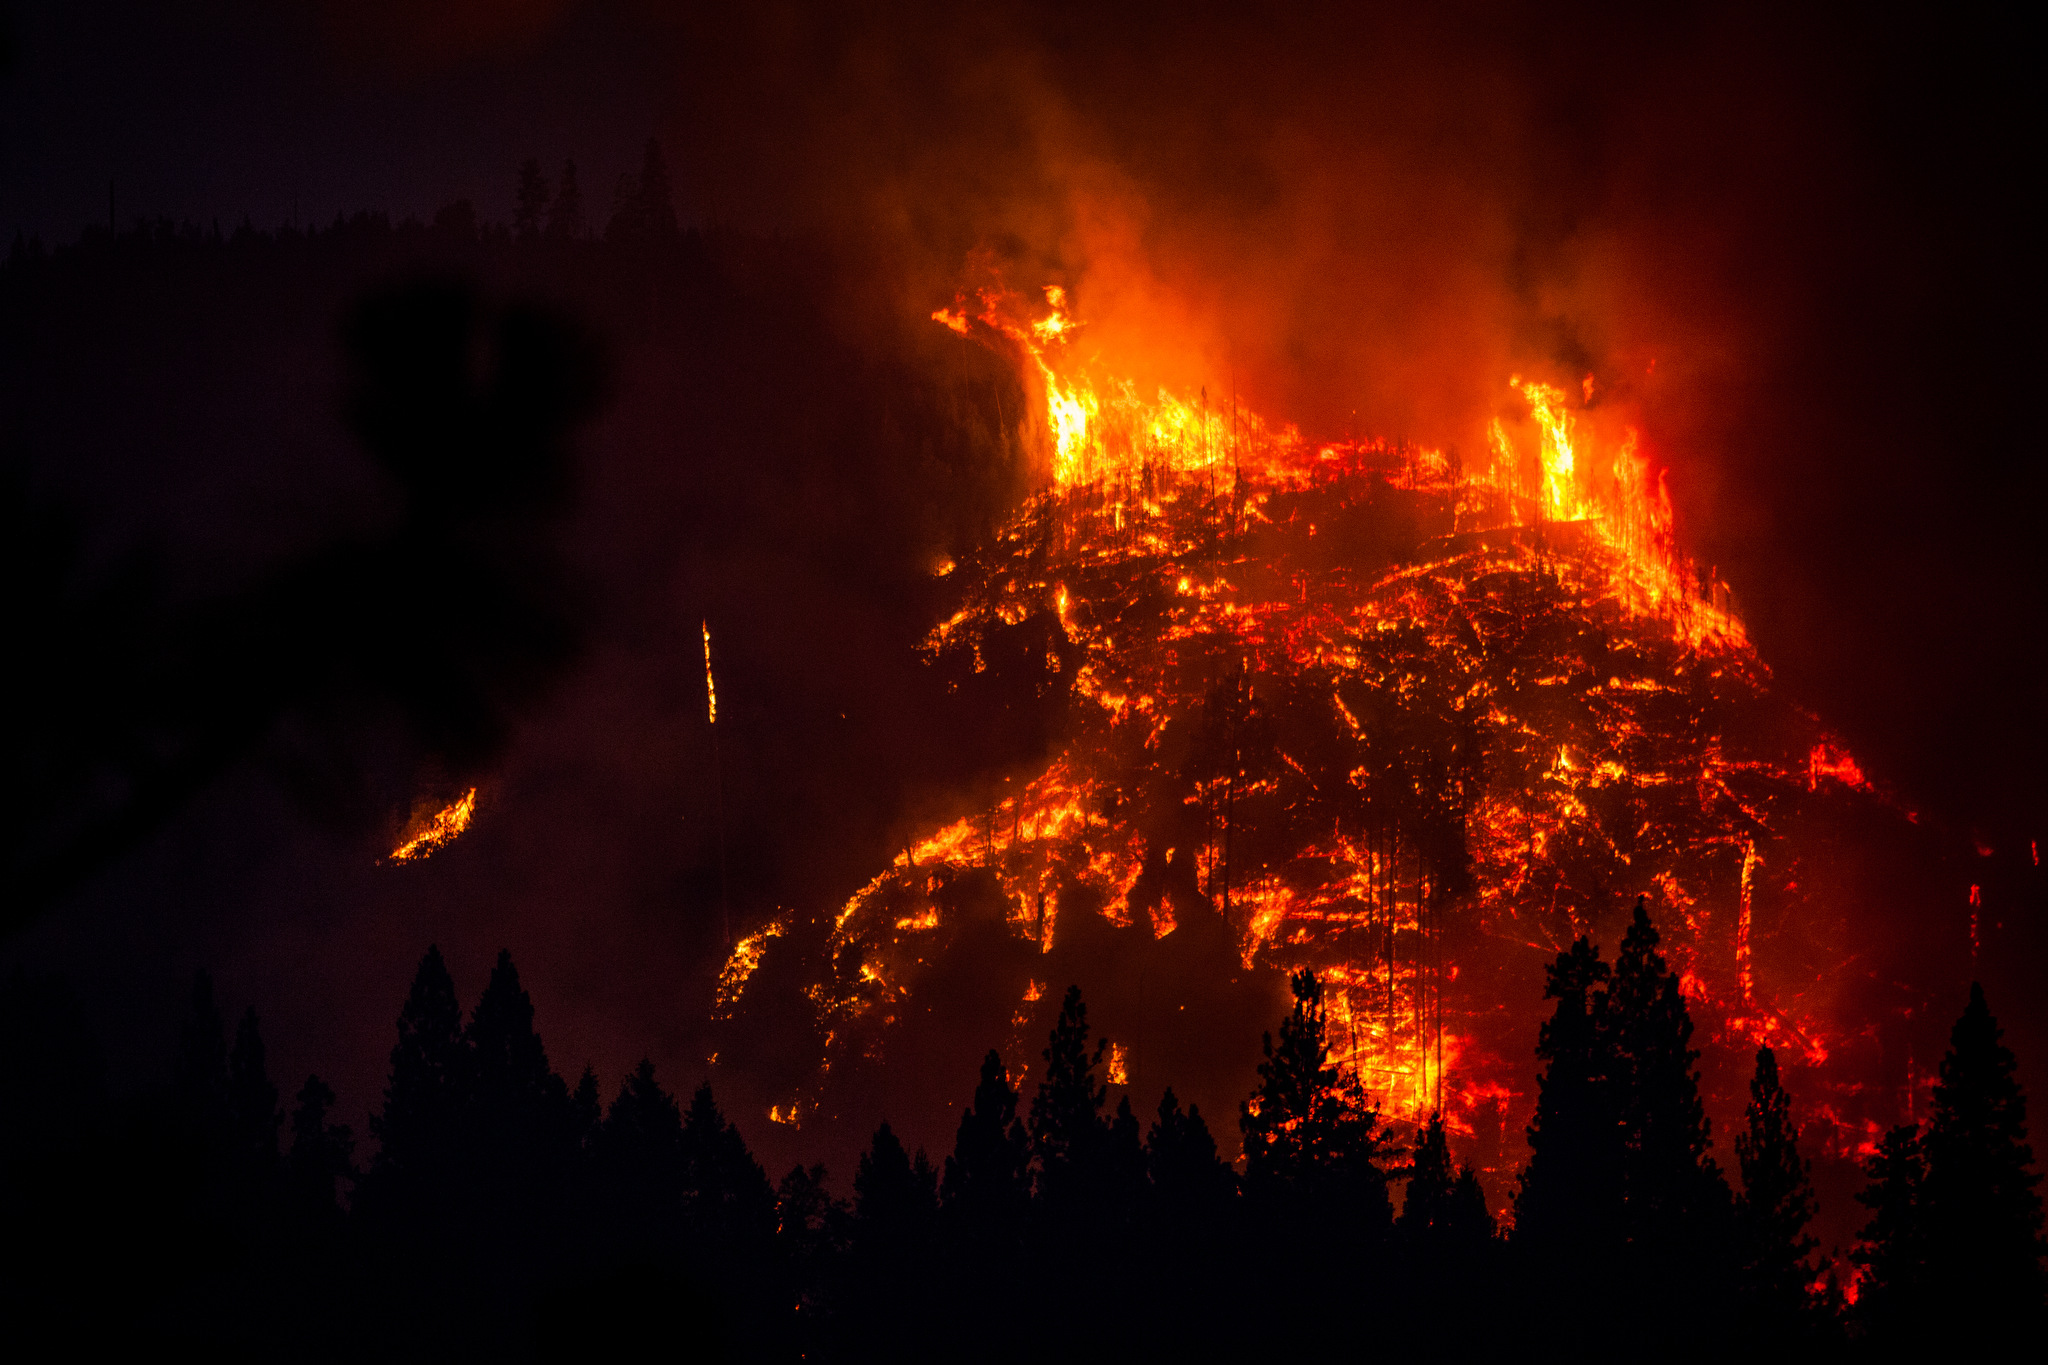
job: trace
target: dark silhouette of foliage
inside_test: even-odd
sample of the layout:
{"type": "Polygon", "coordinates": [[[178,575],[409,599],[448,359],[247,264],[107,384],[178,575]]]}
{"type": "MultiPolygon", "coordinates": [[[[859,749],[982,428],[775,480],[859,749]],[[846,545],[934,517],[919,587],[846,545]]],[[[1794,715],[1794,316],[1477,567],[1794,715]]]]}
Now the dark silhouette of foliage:
{"type": "Polygon", "coordinates": [[[1496,1229],[1476,1173],[1470,1166],[1454,1167],[1443,1115],[1436,1111],[1418,1136],[1410,1163],[1402,1211],[1395,1226],[1409,1246],[1428,1253],[1469,1252],[1490,1242],[1496,1229]]]}
{"type": "Polygon", "coordinates": [[[1097,1190],[1106,1151],[1109,1129],[1102,1116],[1107,1091],[1095,1072],[1109,1046],[1105,1038],[1090,1053],[1086,1008],[1078,986],[1070,986],[1043,1055],[1047,1067],[1031,1104],[1029,1125],[1037,1195],[1050,1203],[1078,1202],[1097,1190]]]}
{"type": "Polygon", "coordinates": [[[211,976],[203,970],[195,974],[190,1011],[182,1025],[172,1093],[176,1113],[192,1141],[210,1146],[218,1141],[227,1125],[228,1060],[223,1021],[215,1001],[211,976]]]}
{"type": "Polygon", "coordinates": [[[1022,1226],[1030,1195],[1030,1139],[1017,1113],[1020,1095],[1010,1084],[1000,1054],[992,1049],[984,1060],[973,1098],[960,1123],[954,1152],[944,1160],[941,1198],[948,1222],[968,1241],[999,1244],[1014,1238],[1022,1226]]]}
{"type": "Polygon", "coordinates": [[[309,1076],[299,1091],[291,1120],[292,1139],[286,1160],[290,1185],[297,1208],[306,1216],[323,1219],[340,1214],[339,1200],[344,1185],[356,1177],[353,1164],[354,1136],[348,1125],[329,1122],[336,1096],[316,1073],[309,1076]]]}
{"type": "Polygon", "coordinates": [[[1527,1242],[1606,1244],[1619,1239],[1621,1137],[1604,1038],[1605,986],[1612,973],[1588,939],[1581,937],[1547,969],[1546,998],[1558,1001],[1551,1019],[1540,1026],[1537,1056],[1545,1065],[1538,1078],[1538,1104],[1526,1137],[1532,1152],[1516,1199],[1516,1237],[1527,1242]]]}
{"type": "Polygon", "coordinates": [[[1926,1173],[1921,1195],[1929,1289],[1946,1314],[1954,1314],[1988,1339],[2038,1324],[2043,1309],[2043,1216],[2026,1128],[2025,1097],[2016,1077],[2016,1062],[1978,984],[1973,982],[1967,1006],[1952,1030],[1949,1050],[1942,1062],[1924,1142],[1926,1173]]]}
{"type": "Polygon", "coordinates": [[[534,241],[541,235],[547,216],[550,198],[549,186],[537,160],[530,157],[521,164],[515,198],[514,233],[521,241],[534,241]]]}
{"type": "Polygon", "coordinates": [[[546,226],[547,237],[554,240],[571,240],[583,237],[586,231],[575,161],[571,159],[566,162],[557,180],[546,226]]]}
{"type": "Polygon", "coordinates": [[[1163,1094],[1154,1121],[1147,1134],[1144,1152],[1146,1173],[1157,1202],[1162,1208],[1198,1218],[1227,1204],[1236,1193],[1236,1173],[1218,1156],[1215,1141],[1197,1106],[1190,1105],[1184,1112],[1170,1086],[1163,1094]]]}
{"type": "Polygon", "coordinates": [[[1912,1329],[1926,1306],[1927,1253],[1923,1203],[1927,1161],[1917,1125],[1901,1125],[1889,1130],[1864,1168],[1870,1183],[1856,1198],[1872,1211],[1851,1259],[1860,1267],[1856,1316],[1867,1332],[1898,1334],[1912,1329]]]}
{"type": "Polygon", "coordinates": [[[886,1122],[879,1126],[868,1151],[861,1156],[854,1181],[855,1196],[852,1229],[853,1245],[859,1254],[898,1262],[924,1253],[930,1246],[938,1207],[936,1181],[929,1162],[920,1151],[914,1160],[886,1122]]]}
{"type": "Polygon", "coordinates": [[[696,1226],[714,1241],[724,1243],[726,1251],[759,1252],[772,1236],[775,1218],[774,1191],[764,1171],[748,1150],[742,1137],[718,1109],[708,1082],[699,1086],[683,1119],[681,1147],[691,1217],[696,1226]]]}
{"type": "Polygon", "coordinates": [[[437,946],[431,946],[421,962],[398,1020],[398,1039],[393,1048],[383,1107],[371,1119],[371,1130],[379,1144],[362,1192],[374,1205],[383,1190],[391,1190],[395,1202],[418,1211],[443,1200],[461,1162],[466,1104],[470,1093],[472,1061],[455,987],[437,946]]]}
{"type": "Polygon", "coordinates": [[[1391,1227],[1392,1215],[1381,1158],[1384,1139],[1376,1112],[1354,1080],[1346,1082],[1328,1061],[1327,1024],[1319,978],[1305,969],[1292,977],[1295,1005],[1282,1026],[1277,1047],[1270,1033],[1263,1040],[1265,1059],[1258,1068],[1259,1085],[1241,1113],[1245,1158],[1244,1189],[1249,1198],[1282,1204],[1301,1215],[1349,1220],[1357,1237],[1371,1242],[1391,1227]]]}
{"type": "Polygon", "coordinates": [[[1616,961],[1608,998],[1608,1019],[1625,1141],[1624,1174],[1627,1231],[1632,1255],[1685,1260],[1697,1272],[1713,1260],[1730,1204],[1729,1191],[1710,1153],[1711,1129],[1699,1093],[1695,1064],[1700,1053],[1690,1045],[1693,1028],[1677,977],[1656,951],[1659,938],[1640,896],[1616,961]]]}
{"type": "Polygon", "coordinates": [[[1816,1273],[1811,1259],[1819,1244],[1807,1230],[1818,1208],[1807,1164],[1798,1147],[1799,1130],[1791,1118],[1789,1097],[1781,1085],[1774,1051],[1767,1047],[1758,1049],[1746,1115],[1746,1129],[1735,1141],[1743,1189],[1736,1203],[1741,1286],[1764,1327],[1782,1334],[1810,1322],[1815,1306],[1809,1291],[1816,1273]]]}

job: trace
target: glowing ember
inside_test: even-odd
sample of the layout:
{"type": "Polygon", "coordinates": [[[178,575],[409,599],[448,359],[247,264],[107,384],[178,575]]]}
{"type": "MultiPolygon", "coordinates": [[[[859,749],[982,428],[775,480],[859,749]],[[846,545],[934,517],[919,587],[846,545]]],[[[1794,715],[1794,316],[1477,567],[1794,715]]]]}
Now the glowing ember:
{"type": "Polygon", "coordinates": [[[401,842],[387,857],[390,863],[404,863],[424,859],[455,839],[469,827],[475,812],[477,789],[472,786],[459,798],[423,820],[416,818],[409,826],[401,842]]]}
{"type": "Polygon", "coordinates": [[[707,621],[703,623],[702,630],[706,680],[707,714],[708,723],[715,725],[717,710],[711,651],[711,639],[707,621]]]}
{"type": "MultiPolygon", "coordinates": [[[[1241,968],[1322,973],[1335,1059],[1399,1118],[1444,1108],[1455,1132],[1489,1134],[1503,1171],[1518,1163],[1543,960],[1585,933],[1613,945],[1634,896],[1647,895],[1706,1041],[1771,1045],[1809,1067],[1876,1041],[1837,1029],[1829,1005],[1855,956],[1843,906],[1804,886],[1829,865],[1794,836],[1853,802],[1868,821],[1899,817],[1814,718],[1776,701],[1724,587],[1677,554],[1670,499],[1631,428],[1602,434],[1565,388],[1515,379],[1526,419],[1491,424],[1489,460],[1467,469],[1439,451],[1365,441],[1313,446],[1292,428],[1096,376],[1067,349],[1083,328],[1052,289],[1045,317],[1020,319],[1015,296],[993,291],[933,315],[954,332],[1012,348],[1039,393],[1050,481],[988,545],[948,569],[965,605],[926,639],[931,659],[981,668],[995,641],[1026,632],[1072,703],[1052,759],[993,804],[926,833],[845,903],[828,928],[832,965],[810,994],[832,1049],[878,1057],[879,1035],[939,964],[966,885],[980,886],[1026,954],[1067,952],[1071,929],[1226,942],[1241,968]]],[[[1824,1096],[1814,1136],[1846,1154],[1868,1140],[1874,1098],[1845,1083],[1824,1096]]],[[[1117,1037],[1112,1077],[1157,1087],[1144,1051],[1117,1037]]],[[[1046,989],[1032,971],[1026,1009],[1046,989]]]]}

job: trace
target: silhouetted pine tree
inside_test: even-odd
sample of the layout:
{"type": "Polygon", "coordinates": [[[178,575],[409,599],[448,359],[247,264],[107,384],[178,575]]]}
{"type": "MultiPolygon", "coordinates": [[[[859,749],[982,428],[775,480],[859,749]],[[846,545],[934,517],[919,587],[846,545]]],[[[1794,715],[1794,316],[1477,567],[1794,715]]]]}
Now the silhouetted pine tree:
{"type": "Polygon", "coordinates": [[[1107,1091],[1094,1072],[1109,1046],[1105,1038],[1090,1053],[1086,1008],[1078,986],[1070,986],[1043,1055],[1047,1067],[1031,1106],[1029,1127],[1038,1195],[1052,1205],[1080,1205],[1099,1191],[1109,1131],[1102,1115],[1107,1091]]]}
{"type": "Polygon", "coordinates": [[[678,1252],[683,1242],[687,1197],[682,1115],[676,1100],[659,1084],[652,1061],[643,1058],[621,1087],[591,1145],[591,1167],[603,1228],[601,1240],[610,1241],[627,1257],[678,1252]]]}
{"type": "Polygon", "coordinates": [[[532,241],[539,237],[543,228],[550,197],[549,187],[537,159],[529,158],[520,165],[515,203],[514,230],[520,241],[532,241]]]}
{"type": "Polygon", "coordinates": [[[1457,1174],[1453,1167],[1443,1116],[1435,1111],[1415,1142],[1403,1203],[1397,1226],[1404,1237],[1417,1245],[1436,1242],[1441,1231],[1450,1225],[1457,1174]]]}
{"type": "Polygon", "coordinates": [[[567,160],[557,182],[547,221],[546,232],[549,239],[570,240],[583,237],[586,231],[575,161],[567,160]]]}
{"type": "Polygon", "coordinates": [[[1968,1004],[1952,1031],[1950,1048],[1942,1063],[1924,1143],[1927,1170],[1921,1199],[1930,1290],[1941,1307],[1974,1337],[1986,1341],[2037,1323],[2043,1308],[2043,1214],[2026,1129],[2025,1098],[2016,1076],[2016,1062],[1978,984],[1972,983],[1968,1004]]]}
{"type": "Polygon", "coordinates": [[[1491,1244],[1496,1235],[1497,1226],[1488,1204],[1477,1172],[1469,1165],[1462,1166],[1453,1187],[1446,1214],[1446,1229],[1453,1241],[1461,1245],[1480,1246],[1491,1244]]]}
{"type": "Polygon", "coordinates": [[[1284,1209],[1288,1217],[1343,1225],[1355,1245],[1375,1246],[1392,1226],[1392,1211],[1381,1161],[1383,1141],[1377,1109],[1370,1107],[1355,1082],[1341,1081],[1338,1069],[1328,1065],[1327,1025],[1320,979],[1305,969],[1291,978],[1295,1001],[1276,1046],[1271,1034],[1265,1035],[1257,1089],[1243,1107],[1240,1120],[1245,1150],[1244,1190],[1248,1198],[1284,1209]]]}
{"type": "Polygon", "coordinates": [[[1005,1248],[1014,1249],[1021,1235],[1029,1203],[1030,1140],[1017,1112],[1020,1095],[1010,1084],[1000,1054],[992,1049],[984,1060],[971,1105],[961,1118],[953,1154],[945,1159],[941,1197],[946,1220],[954,1236],[981,1256],[1000,1256],[1005,1248]]]}
{"type": "Polygon", "coordinates": [[[775,1218],[774,1192],[763,1169],[748,1150],[741,1134],[720,1113],[708,1082],[697,1089],[683,1120],[682,1149],[691,1220],[696,1232],[720,1246],[723,1254],[758,1254],[766,1250],[772,1238],[775,1218]]]}
{"type": "Polygon", "coordinates": [[[466,1029],[471,1077],[471,1161],[490,1164],[483,1177],[530,1191],[534,1183],[554,1178],[573,1150],[574,1122],[566,1085],[549,1067],[543,1041],[533,1027],[534,1013],[529,994],[522,988],[509,953],[501,950],[489,981],[466,1029]]]}
{"type": "Polygon", "coordinates": [[[228,1177],[246,1217],[266,1216],[277,1194],[280,1174],[279,1130],[282,1123],[277,1091],[267,1075],[264,1047],[254,1007],[245,1010],[229,1057],[226,1099],[226,1160],[228,1177]]]}
{"type": "Polygon", "coordinates": [[[1926,1305],[1927,1253],[1923,1198],[1927,1164],[1917,1125],[1902,1125],[1889,1130],[1864,1168],[1870,1183],[1856,1198],[1873,1212],[1851,1257],[1860,1270],[1854,1316],[1865,1331],[1900,1340],[1916,1332],[1926,1305]]]}
{"type": "Polygon", "coordinates": [[[669,172],[658,140],[650,137],[644,150],[643,163],[638,183],[638,211],[642,232],[658,241],[676,237],[678,227],[669,172]]]}
{"type": "Polygon", "coordinates": [[[172,1099],[177,1120],[189,1141],[199,1144],[201,1150],[213,1151],[228,1127],[227,1105],[228,1073],[226,1042],[223,1021],[215,1001],[210,975],[202,969],[195,974],[189,1012],[181,1027],[179,1051],[174,1069],[172,1099]]]}
{"type": "Polygon", "coordinates": [[[878,1127],[868,1151],[860,1157],[854,1182],[855,1195],[851,1233],[855,1254],[901,1268],[906,1262],[920,1260],[930,1251],[938,1207],[936,1181],[922,1151],[914,1161],[886,1121],[878,1127]]]}
{"type": "Polygon", "coordinates": [[[588,1154],[602,1123],[603,1113],[599,1082],[594,1067],[587,1065],[570,1099],[571,1120],[576,1150],[588,1154]]]}
{"type": "Polygon", "coordinates": [[[1526,1264],[1538,1274],[1565,1261],[1597,1265],[1611,1264],[1623,1246],[1624,1140],[1608,1023],[1608,968],[1588,939],[1582,936],[1548,968],[1545,998],[1558,1001],[1552,1016],[1540,1028],[1536,1055],[1545,1067],[1539,1076],[1536,1112],[1526,1134],[1531,1156],[1522,1173],[1515,1203],[1514,1243],[1534,1256],[1526,1264]]]}
{"type": "Polygon", "coordinates": [[[1147,1134],[1144,1156],[1155,1205],[1168,1222],[1206,1222],[1236,1194],[1236,1174],[1218,1155],[1215,1141],[1196,1105],[1183,1112],[1172,1088],[1163,1093],[1156,1117],[1147,1134]]]}
{"type": "Polygon", "coordinates": [[[1618,956],[1608,997],[1608,1023],[1613,1045],[1626,1146],[1624,1163],[1627,1225],[1632,1262],[1642,1266],[1642,1256],[1682,1262],[1695,1275],[1716,1266],[1726,1244],[1731,1198],[1725,1181],[1710,1154],[1710,1125],[1700,1098],[1695,1063],[1700,1053],[1690,1046],[1693,1027],[1677,978],[1656,950],[1659,938],[1640,896],[1618,956]]]}
{"type": "Polygon", "coordinates": [[[446,1211],[460,1174],[472,1064],[454,985],[437,946],[430,946],[418,969],[401,1012],[382,1109],[371,1118],[371,1130],[381,1144],[362,1187],[363,1200],[372,1207],[409,1206],[414,1212],[446,1211]]]}
{"type": "Polygon", "coordinates": [[[1818,1207],[1806,1162],[1798,1150],[1798,1128],[1791,1119],[1789,1097],[1781,1086],[1774,1051],[1767,1047],[1758,1049],[1746,1115],[1746,1129],[1735,1141],[1743,1188],[1736,1204],[1741,1286],[1758,1328],[1781,1337],[1813,1325],[1819,1310],[1809,1290],[1816,1275],[1811,1259],[1819,1244],[1807,1231],[1818,1207]]]}
{"type": "Polygon", "coordinates": [[[340,1214],[339,1199],[342,1184],[355,1178],[352,1161],[354,1138],[349,1127],[327,1121],[336,1099],[331,1089],[315,1074],[309,1076],[299,1092],[291,1121],[292,1140],[286,1162],[294,1203],[301,1216],[324,1222],[340,1214]]]}

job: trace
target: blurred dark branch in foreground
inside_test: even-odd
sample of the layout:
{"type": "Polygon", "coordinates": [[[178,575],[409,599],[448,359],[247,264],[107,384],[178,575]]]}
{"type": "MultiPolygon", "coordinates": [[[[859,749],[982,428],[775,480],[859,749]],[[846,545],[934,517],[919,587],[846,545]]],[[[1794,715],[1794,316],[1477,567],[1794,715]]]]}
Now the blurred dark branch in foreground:
{"type": "Polygon", "coordinates": [[[283,765],[305,795],[334,809],[358,805],[369,736],[395,724],[414,762],[453,774],[472,770],[499,750],[516,711],[542,694],[577,653],[577,605],[554,535],[571,491],[571,433],[598,408],[603,374],[594,342],[561,318],[529,308],[490,308],[466,285],[425,283],[376,296],[358,308],[346,331],[354,373],[347,418],[360,443],[397,485],[401,511],[388,530],[330,546],[283,568],[246,593],[171,615],[162,608],[140,564],[98,583],[82,582],[80,538],[54,523],[16,486],[5,490],[6,569],[20,723],[9,761],[0,928],[12,928],[149,835],[230,766],[276,738],[286,741],[283,765]]]}

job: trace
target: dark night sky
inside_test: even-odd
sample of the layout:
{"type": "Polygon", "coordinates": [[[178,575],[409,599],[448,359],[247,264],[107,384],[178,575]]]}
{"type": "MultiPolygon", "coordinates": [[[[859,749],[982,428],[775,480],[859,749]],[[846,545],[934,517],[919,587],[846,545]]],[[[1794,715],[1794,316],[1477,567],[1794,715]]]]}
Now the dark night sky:
{"type": "MultiPolygon", "coordinates": [[[[1839,19],[1780,6],[1511,4],[1297,8],[1279,19],[1252,5],[760,6],[738,13],[620,0],[354,4],[16,0],[11,71],[0,81],[0,230],[60,242],[115,213],[270,226],[365,208],[422,216],[463,195],[488,219],[508,218],[516,163],[576,156],[597,215],[651,131],[670,149],[684,219],[831,242],[848,313],[929,311],[972,247],[991,244],[1026,272],[1067,280],[1110,338],[1174,323],[1182,343],[1146,359],[1181,382],[1236,383],[1254,405],[1317,429],[1472,442],[1511,370],[1591,371],[1637,408],[1673,483],[1685,542],[1733,583],[1764,657],[1910,804],[2007,846],[2048,830],[2042,507],[2041,43],[1993,7],[1857,7],[1839,19]]],[[[655,1047],[685,1065],[691,1027],[672,1016],[673,981],[703,973],[705,934],[664,918],[659,821],[599,800],[658,789],[646,734],[688,701],[682,651],[634,643],[690,609],[648,592],[508,761],[544,811],[394,894],[347,843],[304,824],[240,772],[155,846],[33,931],[36,955],[125,943],[131,983],[222,963],[230,994],[279,1015],[289,1065],[309,1064],[321,1018],[373,1014],[359,1045],[376,1050],[419,943],[441,936],[468,991],[500,940],[523,954],[560,1067],[655,1047]]],[[[49,476],[68,498],[197,564],[255,562],[276,549],[274,467],[210,455],[217,418],[200,418],[131,468],[112,457],[49,476]]],[[[665,545],[683,494],[644,498],[676,400],[633,387],[664,369],[627,351],[615,409],[594,435],[595,490],[578,534],[621,545],[665,545]]],[[[277,420],[316,472],[342,439],[316,413],[333,383],[308,377],[300,410],[277,420]]],[[[331,364],[332,318],[306,318],[305,370],[331,364]]],[[[789,570],[783,621],[826,574],[789,570]]],[[[376,1063],[330,1062],[366,1104],[376,1063]]],[[[750,553],[771,579],[790,541],[768,537],[750,553]]]]}

